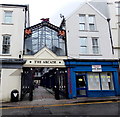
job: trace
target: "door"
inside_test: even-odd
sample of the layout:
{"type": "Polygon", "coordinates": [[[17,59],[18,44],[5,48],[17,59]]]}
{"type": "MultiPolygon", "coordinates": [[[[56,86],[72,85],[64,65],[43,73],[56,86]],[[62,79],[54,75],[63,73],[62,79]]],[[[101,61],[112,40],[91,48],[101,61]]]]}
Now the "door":
{"type": "Polygon", "coordinates": [[[77,74],[76,77],[76,91],[77,97],[86,97],[87,96],[87,92],[86,79],[86,75],[81,75],[77,74]]]}
{"type": "Polygon", "coordinates": [[[29,100],[32,101],[33,97],[33,79],[32,74],[33,76],[32,72],[34,72],[30,69],[32,68],[23,68],[23,72],[21,78],[21,99],[22,101],[26,94],[29,94],[29,100]]]}

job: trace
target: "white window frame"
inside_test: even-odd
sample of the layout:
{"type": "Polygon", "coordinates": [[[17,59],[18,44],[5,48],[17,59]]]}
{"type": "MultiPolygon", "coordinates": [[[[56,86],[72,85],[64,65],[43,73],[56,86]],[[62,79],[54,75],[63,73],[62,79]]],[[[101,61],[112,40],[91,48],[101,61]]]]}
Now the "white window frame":
{"type": "MultiPolygon", "coordinates": [[[[6,34],[1,36],[3,36],[3,42],[2,42],[2,53],[3,55],[10,54],[10,46],[11,46],[11,35],[6,34]],[[8,52],[5,52],[5,50],[4,50],[5,48],[8,47],[8,52]],[[5,47],[5,46],[7,46],[5,47]]],[[[7,51],[7,50],[6,51],[7,51]]]]}
{"type": "Polygon", "coordinates": [[[116,11],[116,15],[120,16],[120,3],[116,2],[115,7],[116,11]]]}
{"type": "Polygon", "coordinates": [[[4,23],[7,24],[12,24],[14,22],[12,20],[14,19],[12,17],[13,11],[9,11],[5,10],[4,13],[4,23]],[[6,14],[9,13],[11,14],[6,14]]]}
{"type": "Polygon", "coordinates": [[[92,37],[92,48],[93,54],[99,54],[100,53],[99,46],[99,38],[97,37],[92,37]],[[97,40],[97,43],[93,41],[96,40],[97,40]]]}
{"type": "Polygon", "coordinates": [[[86,15],[84,14],[79,14],[79,22],[80,30],[84,30],[82,31],[86,30],[86,15]],[[83,20],[80,18],[85,18],[83,20]]]}
{"type": "Polygon", "coordinates": [[[81,37],[79,38],[80,40],[80,54],[87,54],[88,53],[87,48],[87,37],[81,37]],[[81,39],[85,39],[85,42],[83,43],[82,44],[83,40],[81,39]],[[82,50],[87,49],[84,51],[82,50]]]}
{"type": "Polygon", "coordinates": [[[88,21],[89,27],[89,31],[95,31],[96,29],[95,16],[96,15],[88,15],[88,21]],[[94,18],[92,19],[93,21],[90,20],[90,18],[94,18]],[[90,27],[93,26],[92,28],[90,27]]]}

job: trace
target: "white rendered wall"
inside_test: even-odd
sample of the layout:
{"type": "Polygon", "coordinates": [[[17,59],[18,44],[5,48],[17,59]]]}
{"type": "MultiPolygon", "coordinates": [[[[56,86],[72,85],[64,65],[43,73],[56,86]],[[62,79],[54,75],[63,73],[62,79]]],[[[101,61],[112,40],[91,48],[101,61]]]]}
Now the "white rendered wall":
{"type": "Polygon", "coordinates": [[[0,90],[1,88],[0,93],[2,95],[0,99],[0,102],[2,99],[3,102],[10,101],[11,97],[11,91],[15,89],[19,91],[19,95],[20,97],[21,89],[21,69],[2,69],[1,80],[2,78],[1,83],[0,87],[1,85],[0,90]]]}
{"type": "Polygon", "coordinates": [[[112,54],[112,51],[109,32],[108,25],[108,23],[106,19],[100,14],[95,10],[92,8],[87,4],[85,4],[73,14],[69,17],[66,20],[67,43],[68,53],[69,58],[87,59],[112,59],[117,57],[112,54]],[[96,21],[97,30],[93,32],[91,32],[88,30],[84,31],[80,31],[79,28],[79,14],[95,15],[96,21]],[[88,37],[88,53],[85,55],[80,54],[80,44],[79,37],[83,37],[81,36],[88,37]],[[92,44],[91,37],[97,37],[99,38],[99,42],[100,52],[98,55],[94,55],[92,52],[92,44]]]}
{"type": "Polygon", "coordinates": [[[116,9],[117,5],[116,7],[117,2],[116,4],[115,1],[108,0],[108,4],[110,19],[111,19],[110,22],[112,35],[113,43],[115,54],[119,59],[120,57],[120,44],[119,37],[120,33],[119,35],[120,27],[119,29],[120,21],[117,19],[120,18],[120,11],[118,12],[119,14],[118,16],[116,12],[117,10],[116,9]]]}
{"type": "Polygon", "coordinates": [[[23,42],[24,36],[25,20],[25,8],[23,7],[17,7],[19,8],[15,7],[16,8],[12,7],[14,8],[10,7],[12,8],[4,7],[0,7],[0,46],[1,44],[0,49],[0,58],[18,58],[20,53],[21,53],[22,50],[23,52],[23,42]],[[2,55],[2,45],[3,39],[2,35],[5,35],[3,34],[7,34],[11,35],[11,39],[10,54],[8,55],[2,55]],[[12,14],[12,24],[5,24],[3,18],[4,20],[4,11],[10,11],[14,12],[12,14]]]}

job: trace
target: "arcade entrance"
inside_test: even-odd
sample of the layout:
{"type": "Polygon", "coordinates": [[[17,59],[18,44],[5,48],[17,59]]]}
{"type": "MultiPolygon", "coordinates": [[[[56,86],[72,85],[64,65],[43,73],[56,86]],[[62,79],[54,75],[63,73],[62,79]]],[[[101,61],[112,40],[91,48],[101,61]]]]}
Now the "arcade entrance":
{"type": "Polygon", "coordinates": [[[53,93],[56,99],[66,98],[68,94],[67,93],[67,76],[66,67],[64,61],[65,60],[67,59],[66,32],[61,26],[59,27],[58,27],[54,25],[49,22],[49,19],[45,19],[43,18],[41,23],[35,25],[27,28],[24,31],[24,44],[23,59],[27,61],[26,62],[23,67],[23,70],[21,84],[21,101],[25,96],[27,93],[30,101],[34,99],[34,90],[38,87],[40,86],[46,88],[46,89],[50,89],[53,93]]]}
{"type": "MultiPolygon", "coordinates": [[[[53,94],[55,99],[60,99],[67,98],[68,94],[67,93],[67,77],[66,68],[55,68],[39,67],[24,67],[23,70],[21,81],[21,99],[22,101],[27,94],[27,98],[31,101],[34,100],[34,95],[36,88],[38,93],[41,93],[42,88],[46,89],[47,91],[48,89],[48,93],[52,93],[53,94]]],[[[43,97],[44,99],[44,96],[43,97]]]]}

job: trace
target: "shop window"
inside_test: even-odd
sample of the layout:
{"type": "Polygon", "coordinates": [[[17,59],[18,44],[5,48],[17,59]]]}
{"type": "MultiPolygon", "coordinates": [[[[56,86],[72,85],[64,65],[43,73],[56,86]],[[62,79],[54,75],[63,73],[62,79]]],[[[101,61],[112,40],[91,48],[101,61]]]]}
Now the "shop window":
{"type": "Polygon", "coordinates": [[[88,89],[91,90],[100,90],[100,82],[99,73],[88,73],[88,89]]]}
{"type": "Polygon", "coordinates": [[[83,54],[87,54],[87,37],[80,37],[80,53],[83,54]]]}
{"type": "Polygon", "coordinates": [[[88,89],[91,90],[114,90],[113,79],[112,73],[108,72],[104,72],[100,73],[88,73],[88,89]],[[100,87],[101,85],[101,89],[100,87]]]}
{"type": "Polygon", "coordinates": [[[6,23],[11,24],[12,22],[12,11],[4,11],[4,23],[6,23]]]}
{"type": "Polygon", "coordinates": [[[2,54],[10,54],[10,35],[3,35],[3,39],[2,50],[2,54]]]}
{"type": "Polygon", "coordinates": [[[101,76],[102,90],[113,90],[114,89],[113,82],[112,73],[105,73],[107,72],[99,74],[101,75],[101,76]]]}

